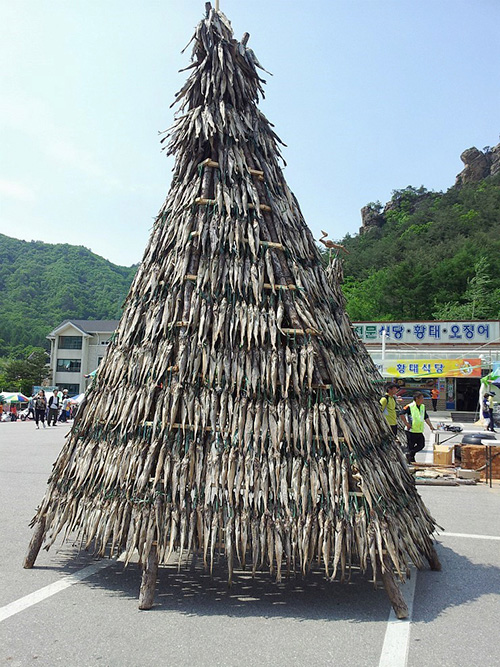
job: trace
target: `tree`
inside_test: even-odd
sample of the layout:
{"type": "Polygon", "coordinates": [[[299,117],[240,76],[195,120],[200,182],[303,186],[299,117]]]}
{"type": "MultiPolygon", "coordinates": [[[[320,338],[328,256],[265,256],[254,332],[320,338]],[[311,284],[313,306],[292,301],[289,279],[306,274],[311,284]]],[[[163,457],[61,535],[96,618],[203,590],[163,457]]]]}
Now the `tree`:
{"type": "Polygon", "coordinates": [[[24,359],[19,359],[11,360],[6,363],[2,374],[4,389],[16,391],[31,395],[33,385],[41,385],[43,381],[49,377],[49,368],[47,362],[48,356],[46,352],[43,348],[31,348],[32,351],[27,354],[24,359]]]}
{"type": "Polygon", "coordinates": [[[489,274],[489,266],[485,257],[480,257],[474,265],[474,273],[473,277],[467,280],[467,288],[463,295],[462,302],[447,302],[441,305],[434,311],[433,315],[438,319],[471,319],[469,320],[481,319],[495,316],[491,288],[492,281],[489,274]]]}

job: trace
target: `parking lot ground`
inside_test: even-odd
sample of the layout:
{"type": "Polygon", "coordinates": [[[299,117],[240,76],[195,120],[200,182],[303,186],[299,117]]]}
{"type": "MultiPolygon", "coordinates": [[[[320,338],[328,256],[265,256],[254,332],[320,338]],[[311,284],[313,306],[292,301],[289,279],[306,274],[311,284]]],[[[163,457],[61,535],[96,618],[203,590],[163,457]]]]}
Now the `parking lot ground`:
{"type": "Polygon", "coordinates": [[[258,573],[254,581],[248,572],[237,571],[232,589],[227,588],[224,565],[216,566],[212,579],[197,562],[177,571],[177,565],[160,568],[155,608],[145,613],[136,609],[140,575],[136,565],[100,560],[102,568],[79,583],[66,579],[96,562],[90,554],[69,543],[40,552],[34,570],[23,570],[22,563],[31,534],[28,524],[44,494],[46,481],[69,428],[65,426],[37,431],[32,423],[0,424],[0,525],[2,584],[0,591],[0,611],[8,614],[0,623],[0,664],[49,666],[62,664],[70,666],[201,665],[314,665],[370,666],[500,665],[498,626],[500,594],[500,489],[497,483],[492,490],[484,484],[471,487],[419,487],[419,491],[443,530],[437,537],[437,550],[443,566],[442,572],[420,571],[403,587],[407,594],[415,588],[411,621],[390,622],[390,606],[385,593],[355,571],[349,584],[328,583],[319,569],[306,579],[292,577],[277,585],[267,573],[258,573]],[[73,584],[60,591],[60,582],[73,584]],[[37,593],[39,601],[27,596],[37,593]]]}

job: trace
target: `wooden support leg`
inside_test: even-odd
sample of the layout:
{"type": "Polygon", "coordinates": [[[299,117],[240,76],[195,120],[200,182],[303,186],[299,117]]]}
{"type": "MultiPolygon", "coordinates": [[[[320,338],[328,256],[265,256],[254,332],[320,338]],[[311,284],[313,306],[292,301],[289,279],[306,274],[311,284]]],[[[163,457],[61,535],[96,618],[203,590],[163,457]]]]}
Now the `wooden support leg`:
{"type": "Polygon", "coordinates": [[[441,571],[442,567],[440,562],[436,551],[434,545],[433,547],[432,545],[430,554],[426,557],[429,563],[430,569],[436,571],[441,571]]]}
{"type": "Polygon", "coordinates": [[[385,556],[384,560],[385,572],[381,575],[385,590],[389,598],[394,611],[398,619],[403,619],[408,617],[409,611],[393,572],[389,559],[385,556]]]}
{"type": "Polygon", "coordinates": [[[152,544],[150,552],[146,562],[144,561],[142,579],[139,597],[139,610],[148,610],[153,606],[158,568],[158,554],[156,545],[152,544]]]}
{"type": "Polygon", "coordinates": [[[31,569],[35,562],[43,541],[45,530],[45,517],[42,518],[36,525],[23,565],[24,569],[31,569]]]}

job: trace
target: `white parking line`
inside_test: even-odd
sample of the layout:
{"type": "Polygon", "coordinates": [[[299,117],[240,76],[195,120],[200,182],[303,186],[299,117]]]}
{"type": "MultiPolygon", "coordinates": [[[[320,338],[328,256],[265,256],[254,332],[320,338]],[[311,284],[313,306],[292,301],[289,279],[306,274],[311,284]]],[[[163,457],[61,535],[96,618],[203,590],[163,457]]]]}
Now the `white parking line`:
{"type": "Polygon", "coordinates": [[[500,540],[500,536],[485,535],[477,534],[469,534],[455,533],[444,531],[438,534],[437,538],[446,537],[454,537],[474,539],[489,540],[500,540]]]}
{"type": "Polygon", "coordinates": [[[0,608],[0,622],[1,622],[12,616],[77,583],[110,566],[114,561],[110,559],[97,562],[36,591],[0,608]]]}
{"type": "MultiPolygon", "coordinates": [[[[379,667],[405,667],[407,663],[409,648],[409,640],[417,573],[416,568],[411,568],[411,579],[401,588],[403,593],[409,610],[409,615],[407,619],[398,620],[393,610],[390,612],[379,663],[379,667]]],[[[471,534],[455,533],[443,531],[438,535],[438,539],[448,537],[500,541],[500,536],[476,534],[471,534]]]]}
{"type": "Polygon", "coordinates": [[[401,589],[408,607],[409,614],[407,618],[399,620],[392,609],[389,616],[380,658],[379,663],[379,667],[404,667],[407,663],[409,648],[409,639],[417,575],[417,571],[413,566],[411,569],[411,577],[401,589]]]}

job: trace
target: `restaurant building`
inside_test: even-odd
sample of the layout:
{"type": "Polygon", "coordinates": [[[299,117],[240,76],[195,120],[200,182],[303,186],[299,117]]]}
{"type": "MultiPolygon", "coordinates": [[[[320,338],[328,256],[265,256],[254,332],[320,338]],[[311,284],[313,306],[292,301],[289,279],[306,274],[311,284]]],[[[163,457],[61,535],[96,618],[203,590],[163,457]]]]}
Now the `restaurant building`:
{"type": "Polygon", "coordinates": [[[435,386],[440,391],[437,410],[476,411],[478,402],[480,378],[489,373],[500,360],[500,320],[483,321],[409,321],[387,322],[353,322],[354,329],[363,342],[383,377],[396,382],[408,390],[408,395],[417,388],[425,390],[424,395],[428,395],[431,388],[435,386]]]}

